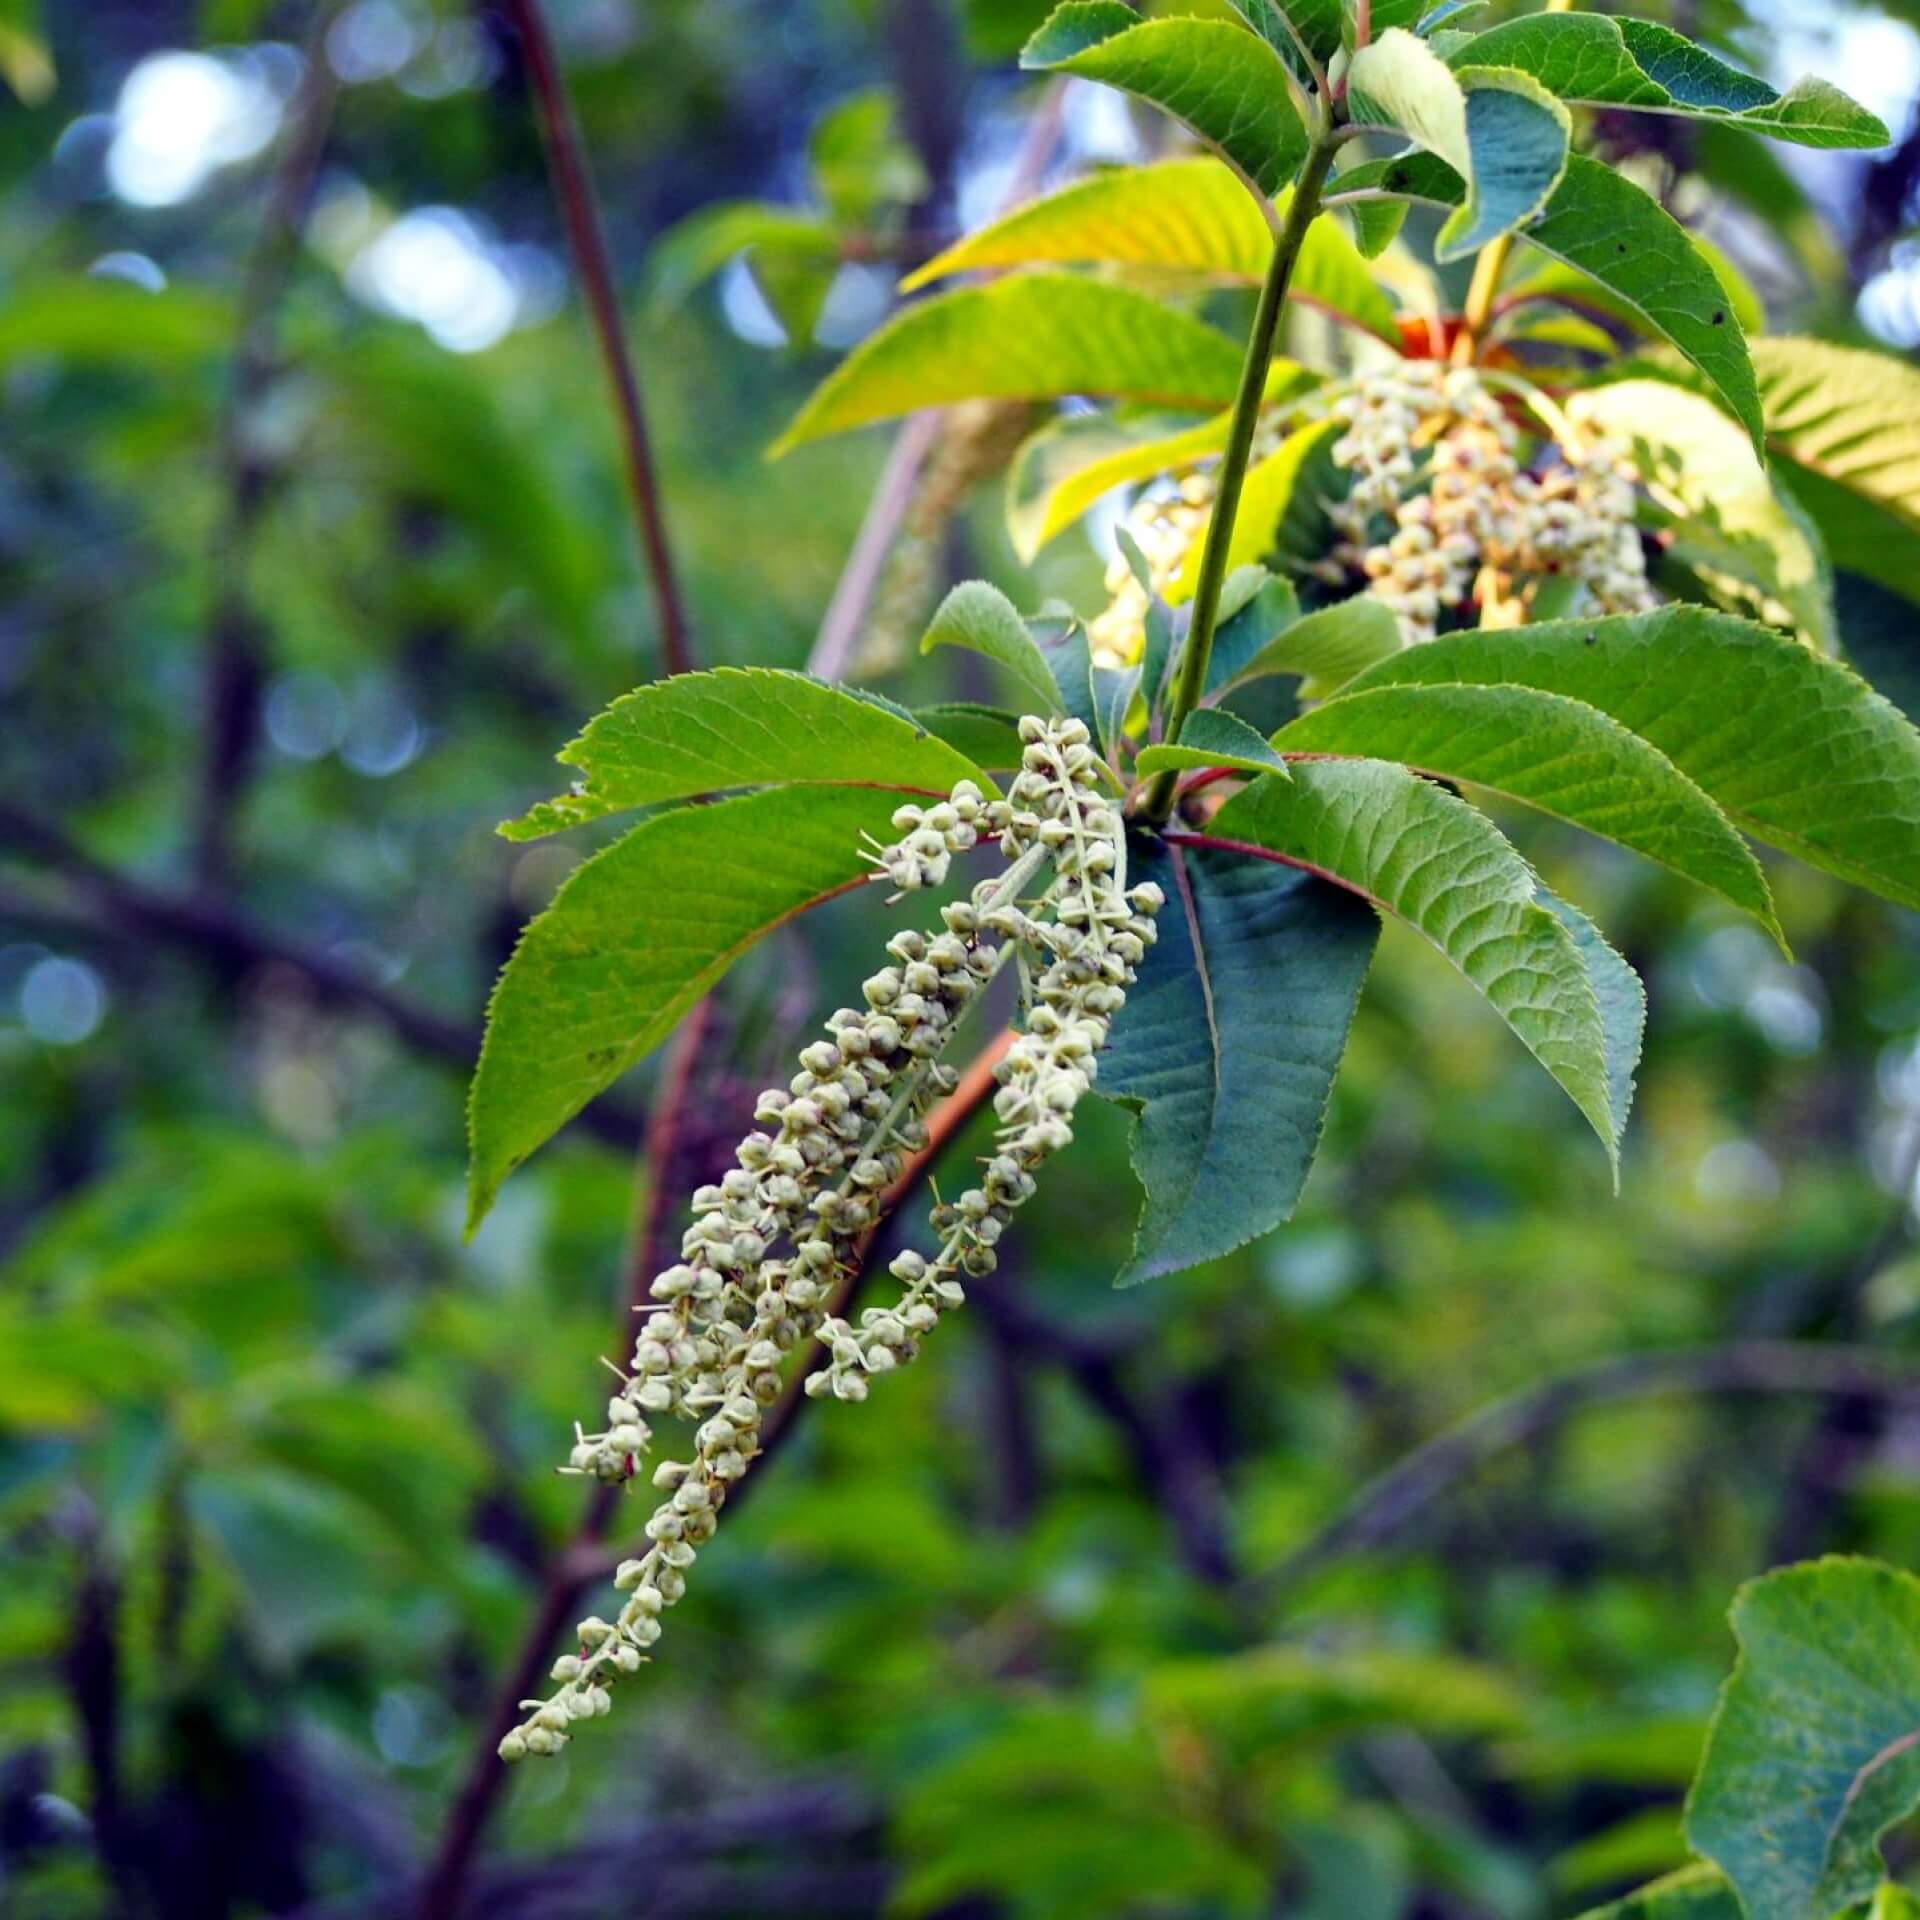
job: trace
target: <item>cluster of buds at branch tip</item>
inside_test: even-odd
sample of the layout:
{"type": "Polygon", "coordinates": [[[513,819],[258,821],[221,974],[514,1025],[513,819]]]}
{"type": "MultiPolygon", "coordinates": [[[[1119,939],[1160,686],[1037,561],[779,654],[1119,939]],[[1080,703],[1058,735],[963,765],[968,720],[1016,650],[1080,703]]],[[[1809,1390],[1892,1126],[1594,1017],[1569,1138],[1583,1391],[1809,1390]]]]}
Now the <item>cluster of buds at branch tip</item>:
{"type": "Polygon", "coordinates": [[[600,1433],[578,1431],[566,1470],[621,1486],[638,1476],[652,1442],[649,1415],[693,1424],[691,1458],[662,1460],[650,1477],[663,1497],[645,1526],[646,1547],[615,1572],[623,1603],[612,1622],[591,1617],[551,1672],[557,1686],[499,1746],[505,1760],[560,1752],[576,1723],[607,1712],[614,1683],[643,1664],[732,1490],[759,1454],[764,1420],[794,1349],[818,1336],[829,1356],[807,1390],[864,1399],[869,1376],[898,1366],[964,1292],[960,1276],[992,1271],[995,1245],[1012,1211],[1033,1193],[1033,1168],[1072,1139],[1071,1117],[1153,934],[1159,888],[1126,889],[1124,823],[1098,788],[1101,765],[1082,722],[1022,720],[1023,766],[1004,800],[962,781],[948,800],[894,815],[902,839],[870,856],[901,893],[940,883],[954,854],[992,836],[1009,865],[941,910],[941,931],[902,930],[888,942],[889,964],[863,982],[864,1007],[837,1010],[787,1086],[764,1092],[729,1173],[695,1193],[680,1262],[656,1277],[630,1362],[600,1433]],[[866,1312],[857,1330],[831,1312],[908,1161],[928,1145],[926,1115],[960,1078],[942,1056],[963,1013],[1016,953],[1028,981],[1022,1032],[1004,1058],[995,1106],[1002,1132],[979,1185],[933,1213],[942,1244],[932,1260],[904,1253],[892,1265],[904,1291],[894,1305],[866,1312]]]}
{"type": "Polygon", "coordinates": [[[1616,443],[1556,445],[1539,473],[1521,470],[1518,434],[1499,399],[1475,369],[1415,361],[1366,377],[1335,403],[1334,416],[1347,426],[1331,457],[1354,476],[1346,497],[1327,508],[1344,539],[1316,570],[1338,585],[1356,569],[1367,577],[1370,593],[1393,609],[1410,644],[1434,638],[1439,622],[1480,600],[1483,624],[1515,624],[1527,614],[1517,583],[1561,578],[1580,590],[1592,610],[1603,613],[1641,611],[1653,604],[1634,520],[1636,469],[1616,443]],[[1376,539],[1383,518],[1393,530],[1376,539]]]}
{"type": "MultiPolygon", "coordinates": [[[[1342,428],[1330,458],[1349,475],[1345,496],[1322,503],[1337,537],[1328,552],[1300,569],[1338,592],[1351,592],[1356,580],[1393,610],[1408,644],[1431,640],[1443,623],[1474,615],[1482,625],[1512,625],[1530,617],[1543,582],[1560,580],[1577,591],[1575,611],[1640,612],[1655,604],[1634,519],[1640,476],[1623,444],[1585,436],[1569,421],[1523,467],[1521,437],[1499,395],[1477,369],[1412,359],[1363,376],[1335,395],[1330,415],[1342,428]]],[[[1152,591],[1167,598],[1206,532],[1214,496],[1213,474],[1195,469],[1149,487],[1137,498],[1123,523],[1146,563],[1152,591]]],[[[1121,668],[1142,657],[1150,597],[1123,556],[1106,570],[1107,604],[1087,625],[1095,664],[1121,668]]],[[[1284,409],[1261,421],[1252,455],[1257,462],[1280,445],[1284,409]]]]}

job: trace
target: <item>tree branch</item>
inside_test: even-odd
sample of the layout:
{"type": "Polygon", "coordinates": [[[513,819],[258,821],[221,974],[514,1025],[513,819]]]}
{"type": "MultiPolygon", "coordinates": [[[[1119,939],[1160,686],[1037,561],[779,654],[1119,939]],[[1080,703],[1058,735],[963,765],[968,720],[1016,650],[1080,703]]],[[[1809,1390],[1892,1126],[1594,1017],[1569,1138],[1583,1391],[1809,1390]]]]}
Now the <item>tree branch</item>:
{"type": "Polygon", "coordinates": [[[1255,1589],[1264,1603],[1284,1597],[1336,1560],[1383,1543],[1498,1454],[1544,1435],[1586,1408],[1669,1394],[1756,1393],[1858,1396],[1920,1402],[1920,1364],[1871,1349],[1779,1341],[1744,1341],[1710,1348],[1614,1357],[1552,1379],[1495,1403],[1421,1446],[1366,1487],[1344,1510],[1277,1566],[1256,1577],[1255,1589]]]}
{"type": "MultiPolygon", "coordinates": [[[[54,824],[0,799],[0,843],[53,869],[84,905],[82,912],[0,892],[0,920],[62,929],[70,934],[174,944],[223,977],[274,966],[298,975],[322,1004],[367,1013],[384,1022],[409,1048],[464,1071],[470,1068],[479,1046],[479,1028],[422,1006],[329,954],[311,949],[263,926],[247,914],[199,894],[171,891],[123,874],[93,858],[54,824]]],[[[603,1140],[630,1150],[641,1138],[643,1123],[634,1112],[602,1099],[583,1112],[580,1123],[603,1140]]]]}
{"type": "Polygon", "coordinates": [[[537,0],[501,0],[520,41],[527,78],[536,100],[553,191],[613,396],[622,440],[627,481],[654,598],[662,662],[667,673],[683,673],[695,665],[689,626],[675,570],[637,370],[627,342],[602,221],[583,142],[559,63],[537,0]]]}
{"type": "Polygon", "coordinates": [[[334,116],[339,83],[323,42],[338,5],[326,0],[314,9],[298,86],[289,107],[286,138],[271,179],[260,235],[247,267],[239,300],[239,329],[229,386],[218,427],[217,458],[226,489],[225,509],[210,556],[216,591],[210,619],[203,696],[204,734],[193,830],[194,872],[203,890],[218,890],[228,877],[232,814],[253,766],[266,673],[263,631],[247,594],[248,560],[273,476],[257,450],[253,419],[273,374],[278,315],[290,280],[312,191],[334,116]]]}
{"type": "Polygon", "coordinates": [[[1239,1579],[1226,1511],[1217,1477],[1175,1410],[1132,1391],[1121,1370],[1122,1351],[1109,1342],[1055,1324],[997,1279],[974,1283],[974,1295],[1005,1336],[1025,1352],[1058,1365],[1125,1440],[1140,1477],[1161,1510],[1188,1572],[1212,1588],[1231,1589],[1239,1579]]]}

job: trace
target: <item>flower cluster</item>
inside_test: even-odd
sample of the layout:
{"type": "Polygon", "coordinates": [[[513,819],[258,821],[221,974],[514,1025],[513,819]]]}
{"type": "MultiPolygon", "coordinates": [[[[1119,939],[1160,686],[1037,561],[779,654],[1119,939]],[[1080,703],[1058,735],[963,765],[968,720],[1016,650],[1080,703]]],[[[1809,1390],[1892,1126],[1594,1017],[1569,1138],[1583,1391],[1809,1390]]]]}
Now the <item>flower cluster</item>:
{"type": "Polygon", "coordinates": [[[1652,604],[1633,516],[1637,474],[1623,448],[1612,442],[1559,444],[1542,473],[1521,470],[1518,431],[1476,370],[1409,361],[1361,380],[1335,403],[1334,417],[1346,425],[1331,457],[1354,476],[1346,498],[1328,506],[1342,539],[1321,570],[1337,582],[1357,568],[1398,616],[1408,641],[1432,639],[1440,619],[1479,598],[1486,614],[1517,618],[1516,581],[1558,577],[1579,585],[1600,612],[1637,611],[1652,604]],[[1394,527],[1383,541],[1373,536],[1383,517],[1394,527]]]}
{"type": "Polygon", "coordinates": [[[965,1297],[962,1276],[985,1277],[997,1264],[996,1246],[1014,1211],[1034,1193],[1036,1167],[1072,1140],[1071,1115],[1094,1081],[1097,1058],[1156,929],[1153,917],[1164,900],[1152,883],[1126,890],[1121,817],[1094,793],[1096,759],[1079,722],[1050,730],[1030,719],[1022,722],[1023,770],[1014,783],[1002,847],[1013,857],[1037,846],[1050,853],[1057,878],[1044,919],[1010,902],[987,913],[986,927],[1047,962],[1032,985],[1021,1032],[1001,1061],[994,1111],[1001,1122],[997,1152],[986,1162],[981,1183],[933,1210],[932,1225],[944,1238],[933,1261],[909,1249],[890,1268],[904,1289],[895,1305],[864,1311],[859,1328],[830,1317],[819,1328],[832,1362],[807,1381],[807,1392],[864,1400],[869,1376],[914,1358],[918,1340],[965,1297]]]}
{"type": "Polygon", "coordinates": [[[902,892],[941,882],[952,856],[988,833],[1010,866],[942,910],[942,932],[900,931],[889,943],[890,963],[863,983],[864,1007],[837,1010],[787,1086],[763,1093],[733,1170],[695,1193],[680,1262],[654,1278],[648,1310],[603,1432],[577,1432],[568,1470],[621,1486],[636,1476],[651,1442],[649,1414],[694,1422],[692,1458],[662,1461],[651,1477],[664,1497],[645,1526],[646,1550],[618,1566],[614,1584],[626,1597],[615,1619],[582,1621],[578,1648],[553,1666],[557,1690],[500,1743],[504,1759],[559,1752],[574,1722],[609,1710],[611,1682],[641,1666],[734,1484],[750,1469],[789,1354],[818,1333],[831,1359],[807,1384],[846,1399],[864,1398],[867,1376],[897,1365],[962,1293],[956,1274],[991,1271],[991,1249],[1013,1208],[1032,1192],[1032,1166],[1072,1138],[1068,1116],[1093,1079],[1093,1061],[1152,935],[1158,888],[1125,889],[1121,816],[1096,790],[1101,766],[1081,722],[1022,721],[1025,764],[1004,801],[962,781],[947,801],[895,813],[899,840],[868,857],[902,892]],[[894,1307],[866,1312],[858,1332],[832,1311],[911,1156],[927,1146],[926,1113],[959,1079],[939,1057],[961,1014],[1016,951],[1041,963],[1023,1033],[1005,1057],[997,1102],[1004,1136],[981,1185],[934,1215],[944,1245],[932,1263],[905,1254],[893,1265],[906,1290],[894,1307]],[[1028,885],[1048,865],[1054,878],[1036,903],[1022,904],[1028,885]]]}

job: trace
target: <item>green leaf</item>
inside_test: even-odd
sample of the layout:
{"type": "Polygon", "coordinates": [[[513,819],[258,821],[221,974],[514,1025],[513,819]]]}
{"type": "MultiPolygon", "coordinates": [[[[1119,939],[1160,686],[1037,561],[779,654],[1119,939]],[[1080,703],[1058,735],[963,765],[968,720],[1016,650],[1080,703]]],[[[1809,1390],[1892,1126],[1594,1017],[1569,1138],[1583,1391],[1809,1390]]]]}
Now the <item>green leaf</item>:
{"type": "Polygon", "coordinates": [[[1203,697],[1211,699],[1234,684],[1250,663],[1300,618],[1298,597],[1290,581],[1258,568],[1241,577],[1257,577],[1255,589],[1242,604],[1230,613],[1224,611],[1225,593],[1208,665],[1203,697]]]}
{"type": "Polygon", "coordinates": [[[753,255],[756,264],[769,260],[826,265],[838,263],[840,246],[831,228],[815,215],[763,201],[734,200],[709,204],[675,224],[657,239],[648,257],[648,298],[657,309],[677,306],[710,277],[742,253],[753,255]]]}
{"type": "Polygon", "coordinates": [[[1290,100],[1286,67],[1270,46],[1226,22],[1185,17],[1144,20],[1121,0],[1068,0],[1046,20],[1021,53],[1023,69],[1069,73],[1132,92],[1179,119],[1238,168],[1261,193],[1272,195],[1291,179],[1307,149],[1306,132],[1290,100]]]}
{"type": "Polygon", "coordinates": [[[1442,788],[1394,764],[1375,760],[1296,762],[1292,783],[1262,779],[1225,804],[1209,825],[1209,836],[1261,850],[1351,887],[1424,934],[1477,987],[1575,1102],[1601,1139],[1617,1172],[1619,1137],[1614,1120],[1607,1027],[1581,948],[1556,915],[1538,900],[1536,879],[1524,860],[1484,815],[1442,788]]]}
{"type": "Polygon", "coordinates": [[[1589,1911],[1580,1920],[1746,1920],[1730,1886],[1715,1869],[1698,1865],[1684,1868],[1642,1888],[1623,1899],[1589,1911]]]}
{"type": "Polygon", "coordinates": [[[1631,1113],[1646,1024],[1647,998],[1643,983],[1628,961],[1608,942],[1588,915],[1541,886],[1535,897],[1562,922],[1582,955],[1600,1008],[1605,1037],[1607,1085],[1616,1138],[1623,1138],[1631,1113]]]}
{"type": "Polygon", "coordinates": [[[896,708],[798,673],[762,668],[724,668],[656,681],[616,700],[556,757],[584,775],[571,792],[541,804],[500,830],[509,840],[529,840],[623,811],[735,788],[782,783],[853,784],[945,795],[959,779],[985,780],[976,764],[896,708]]]}
{"type": "Polygon", "coordinates": [[[1168,894],[1160,929],[1101,1061],[1097,1091],[1137,1111],[1132,1160],[1147,1195],[1132,1256],[1119,1280],[1128,1285],[1221,1256],[1289,1218],[1313,1161],[1337,1069],[1379,933],[1377,919],[1342,890],[1272,864],[1136,842],[1129,873],[1157,880],[1168,894]]]}
{"type": "Polygon", "coordinates": [[[920,200],[927,190],[926,173],[912,145],[901,138],[895,124],[894,99],[889,89],[874,86],[841,101],[818,121],[808,144],[813,184],[835,219],[844,226],[860,226],[888,206],[906,206],[920,200]]]}
{"type": "Polygon", "coordinates": [[[1769,447],[1783,468],[1794,495],[1818,523],[1833,563],[1920,602],[1920,369],[1894,356],[1799,338],[1774,338],[1753,343],[1769,447]]]}
{"type": "Polygon", "coordinates": [[[1018,450],[1008,472],[1006,516],[1012,545],[1022,562],[1030,565],[1040,549],[1115,487],[1154,477],[1217,454],[1225,447],[1231,414],[1219,414],[1194,425],[1163,413],[1121,417],[1106,412],[1061,415],[1030,435],[1018,450]]]}
{"type": "MultiPolygon", "coordinates": [[[[1352,37],[1350,9],[1344,0],[1230,0],[1235,7],[1263,37],[1284,54],[1292,55],[1293,42],[1282,20],[1283,15],[1320,62],[1326,62],[1345,45],[1350,47],[1352,37]]],[[[1375,0],[1371,12],[1371,27],[1376,34],[1391,27],[1412,27],[1425,10],[1429,0],[1375,0]]]]}
{"type": "Polygon", "coordinates": [[[503,401],[503,389],[472,357],[449,354],[421,335],[391,331],[361,337],[329,355],[322,366],[328,395],[321,429],[332,463],[348,457],[363,468],[362,488],[378,483],[415,510],[430,505],[464,530],[502,582],[533,594],[542,610],[600,670],[604,670],[607,595],[613,588],[610,555],[569,484],[554,436],[528,435],[503,401]]]}
{"type": "MultiPolygon", "coordinates": [[[[1228,569],[1261,563],[1271,556],[1296,564],[1322,556],[1328,544],[1327,499],[1344,490],[1348,476],[1332,462],[1331,449],[1343,430],[1337,421],[1321,420],[1296,430],[1271,454],[1249,467],[1229,543],[1228,569]]],[[[1204,530],[1190,542],[1180,569],[1167,593],[1175,604],[1191,599],[1196,590],[1206,542],[1204,530]]]]}
{"type": "Polygon", "coordinates": [[[572,1116],[649,1052],[755,941],[813,904],[862,884],[871,871],[861,856],[861,835],[888,838],[895,794],[850,787],[781,787],[651,816],[572,873],[547,910],[530,923],[495,987],[470,1103],[469,1228],[479,1224],[504,1179],[572,1116]]]}
{"type": "Polygon", "coordinates": [[[1349,1648],[1280,1645],[1170,1660],[1150,1669],[1143,1687],[1150,1711],[1195,1724],[1248,1759],[1307,1741],[1335,1739],[1372,1728],[1415,1728],[1432,1735],[1466,1737],[1516,1731],[1528,1718],[1528,1701],[1508,1678],[1484,1664],[1385,1645],[1349,1648]]]}
{"type": "Polygon", "coordinates": [[[1740,1588],[1729,1616],[1741,1652],[1720,1697],[1686,1815],[1687,1838],[1732,1881],[1747,1920],[1821,1920],[1872,1896],[1884,1876],[1877,1843],[1887,1829],[1920,1807],[1920,1579],[1866,1559],[1829,1558],[1773,1572],[1740,1588]]]}
{"type": "MultiPolygon", "coordinates": [[[[1670,342],[1706,376],[1753,439],[1757,451],[1763,449],[1761,404],[1748,344],[1730,298],[1685,230],[1638,186],[1599,162],[1572,154],[1563,179],[1542,214],[1522,230],[1526,241],[1607,286],[1647,330],[1670,342]]],[[[1457,206],[1464,190],[1458,175],[1443,163],[1412,156],[1368,164],[1343,177],[1342,191],[1377,192],[1457,206]]]]}
{"type": "Polygon", "coordinates": [[[195,287],[176,284],[156,293],[122,280],[80,275],[37,274],[23,284],[11,284],[0,307],[0,370],[26,360],[45,359],[78,365],[131,366],[172,373],[190,372],[230,353],[236,324],[231,303],[195,287]]]}
{"type": "Polygon", "coordinates": [[[1901,904],[1920,907],[1920,734],[1894,707],[1843,665],[1734,615],[1678,604],[1647,614],[1551,623],[1499,632],[1461,632],[1400,653],[1350,684],[1349,696],[1382,686],[1509,685],[1556,693],[1598,709],[1661,751],[1748,834],[1901,904]]]}
{"type": "Polygon", "coordinates": [[[948,702],[913,708],[913,719],[922,727],[981,767],[995,769],[1019,768],[1024,748],[1017,733],[1019,715],[1005,710],[970,702],[948,702]]]}
{"type": "Polygon", "coordinates": [[[1755,455],[1746,434],[1707,398],[1656,380],[1629,380],[1574,396],[1567,410],[1577,422],[1629,443],[1651,496],[1672,519],[1668,556],[1701,572],[1720,599],[1747,603],[1743,609],[1772,624],[1787,625],[1823,652],[1834,652],[1837,639],[1829,570],[1817,534],[1809,532],[1797,503],[1783,496],[1755,455]]]}
{"type": "MultiPolygon", "coordinates": [[[[1117,265],[1175,271],[1254,285],[1264,279],[1274,244],[1272,229],[1229,168],[1203,154],[1096,173],[1016,210],[956,243],[901,282],[905,291],[961,270],[1049,264],[1117,265]]],[[[1392,303],[1374,281],[1358,250],[1334,222],[1318,221],[1308,228],[1288,297],[1351,321],[1397,347],[1399,339],[1392,303]]],[[[1284,214],[1291,190],[1278,194],[1275,213],[1284,214]]]]}
{"type": "Polygon", "coordinates": [[[1075,277],[1034,273],[949,293],[909,306],[856,348],[813,394],[771,451],[774,458],[811,439],[930,407],[973,398],[1052,398],[1072,393],[1113,397],[1210,410],[1231,403],[1237,384],[1242,350],[1220,330],[1127,288],[1075,277]]]}
{"type": "Polygon", "coordinates": [[[990,658],[1006,670],[1016,684],[1026,710],[1042,713],[1062,711],[1061,695],[1053,672],[1028,626],[1005,596],[986,582],[972,581],[955,586],[940,604],[921,643],[922,655],[944,646],[958,646],[990,658]]]}
{"type": "Polygon", "coordinates": [[[1094,664],[1090,668],[1093,709],[1095,714],[1094,738],[1100,750],[1111,761],[1116,759],[1120,744],[1126,737],[1128,716],[1141,689],[1142,669],[1139,663],[1122,668],[1110,668],[1094,664]]]}
{"type": "Polygon", "coordinates": [[[1565,107],[1530,78],[1511,69],[1476,67],[1455,72],[1416,36],[1398,29],[1386,32],[1353,56],[1348,86],[1355,122],[1399,129],[1454,170],[1469,185],[1462,205],[1443,227],[1436,243],[1436,256],[1443,261],[1468,254],[1541,213],[1566,169],[1570,120],[1565,107]]]}
{"type": "MultiPolygon", "coordinates": [[[[1515,300],[1551,300],[1612,319],[1638,336],[1649,332],[1644,313],[1596,279],[1545,255],[1505,283],[1505,296],[1515,300]]],[[[1750,344],[1766,325],[1764,306],[1749,281],[1718,247],[1697,233],[1687,231],[1690,244],[1712,270],[1750,344]]]]}
{"type": "Polygon", "coordinates": [[[1291,722],[1272,738],[1275,747],[1289,754],[1326,753],[1395,760],[1424,773],[1486,787],[1621,844],[1712,890],[1754,917],[1784,945],[1764,875],[1751,852],[1717,804],[1663,753],[1609,715],[1582,701],[1517,685],[1374,685],[1372,674],[1341,696],[1291,722]]]}
{"type": "Polygon", "coordinates": [[[29,107],[41,106],[53,93],[57,78],[41,19],[40,0],[7,0],[0,7],[0,75],[22,105],[29,107]]]}
{"type": "Polygon", "coordinates": [[[1402,650],[1403,642],[1398,623],[1390,609],[1373,595],[1361,594],[1299,618],[1244,661],[1224,685],[1230,687],[1261,677],[1280,674],[1303,676],[1302,694],[1309,699],[1326,698],[1364,670],[1402,650]]]}
{"type": "Polygon", "coordinates": [[[1878,119],[1822,79],[1804,79],[1784,96],[1765,82],[1732,67],[1669,28],[1647,21],[1577,13],[1535,14],[1507,22],[1473,38],[1453,57],[1456,62],[1514,67],[1529,74],[1557,96],[1568,101],[1729,121],[1750,132],[1820,148],[1871,148],[1888,144],[1888,131],[1878,119]]]}
{"type": "Polygon", "coordinates": [[[1226,767],[1257,774],[1276,774],[1283,779],[1291,777],[1287,763],[1254,728],[1230,713],[1210,708],[1199,708],[1188,714],[1177,742],[1144,748],[1135,765],[1141,775],[1151,775],[1167,769],[1226,767]]]}
{"type": "Polygon", "coordinates": [[[1037,620],[1028,624],[1056,686],[1055,706],[1086,726],[1093,737],[1099,738],[1102,721],[1095,702],[1091,648],[1084,625],[1072,618],[1057,621],[1037,620]]]}

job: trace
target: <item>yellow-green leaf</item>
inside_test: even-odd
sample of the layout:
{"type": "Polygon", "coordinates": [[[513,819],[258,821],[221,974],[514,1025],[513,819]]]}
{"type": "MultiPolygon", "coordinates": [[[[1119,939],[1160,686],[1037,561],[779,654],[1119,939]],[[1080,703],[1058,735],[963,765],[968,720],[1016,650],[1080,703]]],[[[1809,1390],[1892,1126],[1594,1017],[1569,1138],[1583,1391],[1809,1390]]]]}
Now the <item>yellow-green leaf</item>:
{"type": "Polygon", "coordinates": [[[809,440],[928,407],[974,398],[1050,398],[1076,393],[1208,410],[1229,404],[1237,387],[1242,350],[1221,331],[1137,292],[1072,276],[1033,273],[942,295],[908,307],[858,347],[818,388],[771,451],[774,458],[809,440]]]}

